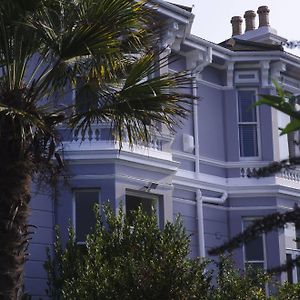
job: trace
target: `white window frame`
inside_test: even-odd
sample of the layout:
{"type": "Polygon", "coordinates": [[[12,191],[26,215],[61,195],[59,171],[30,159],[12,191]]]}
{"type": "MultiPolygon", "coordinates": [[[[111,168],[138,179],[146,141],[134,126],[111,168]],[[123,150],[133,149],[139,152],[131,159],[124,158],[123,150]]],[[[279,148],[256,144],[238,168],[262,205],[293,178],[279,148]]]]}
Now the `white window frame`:
{"type": "MultiPolygon", "coordinates": [[[[85,192],[83,191],[90,192],[98,192],[98,201],[99,207],[101,204],[101,192],[100,188],[76,188],[71,192],[73,192],[72,205],[72,223],[74,230],[75,238],[76,240],[76,192],[80,191],[81,192],[85,192]]],[[[79,245],[85,245],[85,242],[83,241],[77,241],[76,243],[79,245]]],[[[100,211],[99,212],[100,214],[100,211]]]]}
{"type": "MultiPolygon", "coordinates": [[[[296,259],[296,256],[300,256],[300,249],[293,249],[287,248],[286,251],[286,257],[287,255],[287,254],[291,254],[292,260],[296,259]]],[[[297,269],[295,265],[292,268],[292,278],[293,284],[298,283],[300,283],[300,278],[298,278],[297,269]]],[[[287,275],[287,272],[286,273],[287,275]]]]}
{"type": "MultiPolygon", "coordinates": [[[[246,258],[246,246],[244,242],[243,245],[243,254],[244,270],[246,270],[246,264],[249,263],[249,264],[254,263],[263,263],[264,269],[265,271],[267,268],[267,259],[266,242],[266,238],[265,233],[262,233],[261,236],[262,236],[263,246],[263,254],[264,260],[255,260],[247,261],[246,258]]],[[[245,228],[246,229],[245,224],[246,220],[248,223],[249,221],[253,222],[261,218],[257,217],[243,217],[242,220],[242,231],[244,232],[245,228]]]]}
{"type": "Polygon", "coordinates": [[[256,122],[240,122],[239,119],[239,92],[242,91],[253,91],[255,95],[255,99],[257,102],[257,98],[258,90],[257,88],[249,87],[250,88],[245,87],[243,88],[238,88],[236,91],[236,105],[237,119],[238,139],[239,159],[239,160],[244,161],[256,161],[261,160],[261,139],[260,122],[259,109],[260,108],[256,107],[256,122]],[[240,124],[251,125],[256,125],[257,137],[257,142],[258,156],[247,157],[241,156],[240,137],[240,124]]]}
{"type": "Polygon", "coordinates": [[[130,196],[139,197],[144,199],[148,199],[154,201],[155,201],[155,206],[157,221],[157,222],[159,226],[161,219],[160,221],[159,215],[160,217],[160,195],[148,192],[138,191],[139,190],[126,189],[125,193],[124,206],[124,211],[126,215],[126,196],[130,196]],[[154,198],[155,196],[155,200],[154,198]]]}

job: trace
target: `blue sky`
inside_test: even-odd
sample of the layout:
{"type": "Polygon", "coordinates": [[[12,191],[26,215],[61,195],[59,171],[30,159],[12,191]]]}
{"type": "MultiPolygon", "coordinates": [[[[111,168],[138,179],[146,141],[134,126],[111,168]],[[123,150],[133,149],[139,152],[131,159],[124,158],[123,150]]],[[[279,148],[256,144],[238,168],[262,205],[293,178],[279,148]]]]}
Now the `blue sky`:
{"type": "MultiPolygon", "coordinates": [[[[231,26],[230,21],[232,16],[238,15],[243,16],[246,10],[252,10],[257,11],[258,6],[267,5],[270,10],[270,26],[277,30],[278,34],[290,40],[300,40],[300,0],[286,0],[282,1],[278,0],[211,0],[207,1],[201,0],[168,0],[168,2],[176,3],[188,6],[194,5],[193,13],[195,14],[195,19],[192,31],[195,34],[203,38],[217,43],[223,41],[231,36],[231,26]]],[[[295,53],[300,56],[300,48],[295,53]]]]}

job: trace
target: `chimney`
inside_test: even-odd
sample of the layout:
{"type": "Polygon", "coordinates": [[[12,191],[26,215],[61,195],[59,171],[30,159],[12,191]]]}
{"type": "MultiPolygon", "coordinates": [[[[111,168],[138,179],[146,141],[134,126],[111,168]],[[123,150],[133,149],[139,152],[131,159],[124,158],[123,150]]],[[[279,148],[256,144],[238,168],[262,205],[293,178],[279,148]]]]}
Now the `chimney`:
{"type": "Polygon", "coordinates": [[[241,35],[242,33],[242,21],[243,23],[242,17],[238,16],[234,16],[231,18],[232,30],[232,36],[241,35]]]}
{"type": "Polygon", "coordinates": [[[245,32],[250,31],[255,29],[255,20],[256,14],[253,10],[249,10],[245,12],[244,16],[246,23],[246,27],[245,32]]]}
{"type": "Polygon", "coordinates": [[[268,6],[260,6],[257,11],[257,12],[259,16],[259,27],[268,26],[269,26],[269,14],[270,10],[269,10],[268,6]]]}

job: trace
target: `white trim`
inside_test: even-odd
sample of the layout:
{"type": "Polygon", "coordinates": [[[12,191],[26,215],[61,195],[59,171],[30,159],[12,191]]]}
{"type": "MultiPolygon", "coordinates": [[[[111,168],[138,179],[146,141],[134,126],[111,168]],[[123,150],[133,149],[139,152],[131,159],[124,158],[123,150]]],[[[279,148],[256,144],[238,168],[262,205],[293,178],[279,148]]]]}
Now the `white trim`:
{"type": "Polygon", "coordinates": [[[224,86],[214,83],[201,79],[197,79],[197,82],[205,86],[220,90],[230,90],[234,88],[231,86],[224,86]]]}
{"type": "Polygon", "coordinates": [[[236,84],[245,83],[259,83],[259,80],[258,71],[251,70],[247,71],[243,70],[243,71],[236,70],[235,73],[235,82],[236,84]],[[246,78],[240,78],[240,76],[244,76],[247,75],[252,76],[254,77],[246,78]]]}
{"type": "Polygon", "coordinates": [[[148,169],[155,170],[159,170],[161,171],[166,170],[172,172],[176,171],[179,165],[179,163],[172,160],[172,158],[166,160],[162,159],[152,156],[145,156],[138,154],[121,150],[121,152],[116,149],[108,149],[106,150],[87,150],[83,151],[81,150],[75,151],[71,151],[65,150],[64,154],[67,161],[71,164],[87,164],[91,163],[93,164],[102,163],[106,163],[110,160],[111,162],[115,162],[130,163],[130,165],[145,169],[146,165],[148,169]]]}
{"type": "Polygon", "coordinates": [[[179,203],[181,203],[191,205],[196,205],[197,203],[197,202],[192,200],[179,198],[177,197],[173,197],[173,201],[179,203]]]}
{"type": "MultiPolygon", "coordinates": [[[[292,259],[296,259],[297,256],[300,256],[300,249],[296,249],[286,248],[285,254],[285,261],[286,259],[287,254],[290,254],[292,259]]],[[[292,276],[293,284],[298,283],[300,283],[300,278],[298,278],[297,269],[297,267],[295,264],[292,268],[292,276]]],[[[298,266],[299,269],[300,267],[300,266],[298,266]]]]}
{"type": "MultiPolygon", "coordinates": [[[[137,183],[142,185],[143,186],[149,183],[149,181],[153,181],[153,179],[147,178],[140,178],[132,176],[130,176],[126,174],[119,174],[99,175],[88,174],[86,175],[76,175],[69,178],[69,180],[102,180],[113,179],[127,183],[130,182],[137,184],[137,183]]],[[[173,190],[173,186],[171,183],[163,182],[157,182],[158,184],[158,188],[160,189],[169,190],[173,190]]]]}
{"type": "MultiPolygon", "coordinates": [[[[270,161],[259,161],[255,160],[253,161],[249,160],[245,161],[224,161],[208,157],[203,155],[199,155],[199,160],[202,164],[225,168],[228,169],[234,168],[249,167],[256,167],[254,168],[262,167],[266,166],[272,162],[270,161]]],[[[196,159],[195,155],[182,152],[178,151],[173,151],[172,154],[173,154],[173,158],[179,158],[183,159],[192,160],[194,161],[196,159]]]]}
{"type": "Polygon", "coordinates": [[[277,210],[275,211],[282,210],[293,210],[293,208],[292,207],[278,206],[245,206],[229,207],[218,205],[216,205],[208,203],[204,203],[204,206],[208,208],[210,208],[228,211],[253,211],[272,210],[277,210]]]}

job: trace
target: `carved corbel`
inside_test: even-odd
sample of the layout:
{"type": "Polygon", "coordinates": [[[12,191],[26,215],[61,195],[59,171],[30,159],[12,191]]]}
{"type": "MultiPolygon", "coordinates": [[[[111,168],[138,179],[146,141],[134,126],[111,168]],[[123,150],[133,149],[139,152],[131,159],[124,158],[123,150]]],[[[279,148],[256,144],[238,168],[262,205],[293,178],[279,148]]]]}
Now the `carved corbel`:
{"type": "Polygon", "coordinates": [[[286,64],[280,61],[279,61],[271,64],[271,76],[270,76],[272,80],[279,81],[281,76],[281,73],[286,71],[286,64]]]}
{"type": "Polygon", "coordinates": [[[227,65],[227,86],[229,87],[233,87],[234,70],[234,62],[227,62],[226,67],[227,65]]]}
{"type": "Polygon", "coordinates": [[[177,52],[181,51],[180,50],[181,44],[184,37],[184,28],[181,26],[176,22],[171,22],[168,27],[166,32],[162,39],[162,44],[163,48],[168,49],[170,53],[172,49],[177,52]]]}
{"type": "Polygon", "coordinates": [[[269,73],[270,65],[270,61],[261,61],[260,64],[261,69],[261,73],[262,87],[268,87],[269,85],[269,73]]]}

